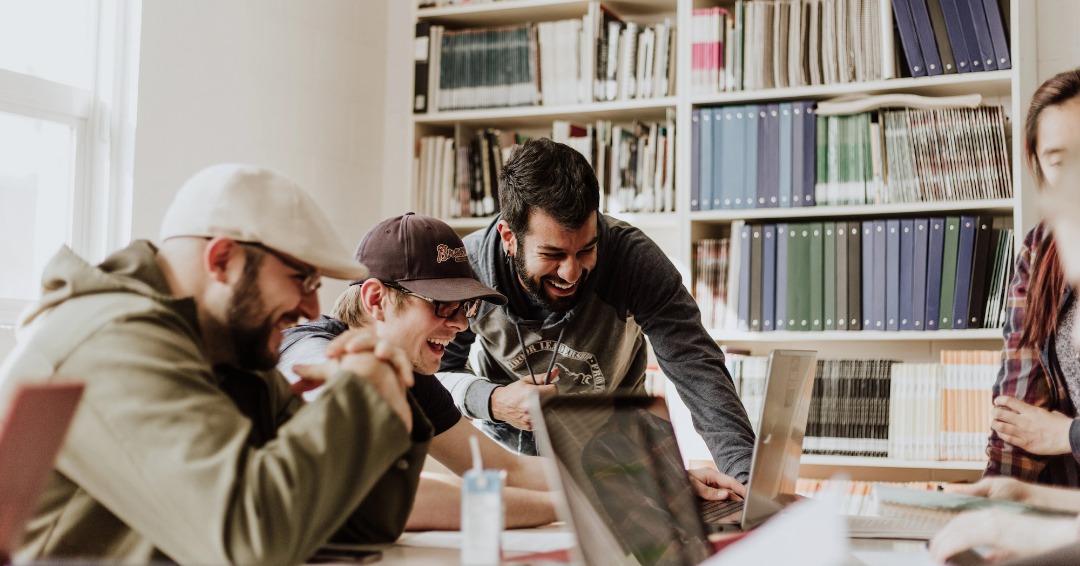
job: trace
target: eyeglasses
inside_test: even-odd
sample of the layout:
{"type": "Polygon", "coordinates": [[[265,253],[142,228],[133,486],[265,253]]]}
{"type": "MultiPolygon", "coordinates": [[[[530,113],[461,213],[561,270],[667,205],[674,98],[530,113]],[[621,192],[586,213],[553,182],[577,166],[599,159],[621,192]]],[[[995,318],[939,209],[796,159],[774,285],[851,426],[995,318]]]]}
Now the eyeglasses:
{"type": "Polygon", "coordinates": [[[317,291],[321,286],[321,274],[318,269],[306,266],[263,244],[254,242],[237,242],[244,245],[254,247],[275,257],[287,267],[296,271],[303,276],[300,280],[300,286],[304,295],[309,295],[317,291]]]}
{"type": "Polygon", "coordinates": [[[457,301],[447,302],[435,300],[415,293],[398,285],[387,283],[387,286],[395,289],[407,295],[415,297],[430,303],[434,306],[435,315],[440,318],[448,319],[456,317],[458,313],[464,309],[465,315],[468,319],[474,317],[478,312],[481,299],[472,299],[464,301],[457,301]]]}

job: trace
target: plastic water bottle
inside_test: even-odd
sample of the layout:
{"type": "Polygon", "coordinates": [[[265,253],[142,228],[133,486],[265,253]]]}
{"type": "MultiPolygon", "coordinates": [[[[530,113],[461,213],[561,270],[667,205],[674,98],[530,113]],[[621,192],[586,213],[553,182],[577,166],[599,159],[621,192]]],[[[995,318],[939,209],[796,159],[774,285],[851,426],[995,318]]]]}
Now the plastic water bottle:
{"type": "Polygon", "coordinates": [[[478,443],[475,437],[470,437],[470,445],[472,450],[473,468],[464,473],[462,488],[462,532],[461,565],[466,566],[499,566],[501,558],[501,536],[504,524],[504,510],[502,496],[502,488],[505,475],[504,470],[484,470],[482,464],[478,443]]]}

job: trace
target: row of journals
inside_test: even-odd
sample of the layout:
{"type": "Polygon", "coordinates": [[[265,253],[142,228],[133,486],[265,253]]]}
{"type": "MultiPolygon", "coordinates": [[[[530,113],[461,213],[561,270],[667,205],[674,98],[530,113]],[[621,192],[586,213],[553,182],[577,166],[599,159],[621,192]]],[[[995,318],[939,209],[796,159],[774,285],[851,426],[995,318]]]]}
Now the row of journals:
{"type": "MultiPolygon", "coordinates": [[[[601,211],[607,213],[634,212],[666,212],[674,210],[674,112],[672,108],[665,121],[648,123],[637,121],[625,126],[602,120],[583,125],[557,120],[552,124],[551,139],[568,145],[583,155],[596,172],[600,193],[601,211]]],[[[414,162],[416,205],[418,210],[437,217],[449,218],[490,216],[498,211],[498,181],[503,165],[516,145],[528,137],[492,128],[478,130],[473,138],[466,143],[459,143],[447,136],[425,136],[420,139],[419,153],[414,162]]]]}
{"type": "MultiPolygon", "coordinates": [[[[1000,351],[974,351],[944,350],[938,363],[900,363],[888,360],[818,360],[803,448],[804,454],[819,454],[882,457],[905,460],[979,461],[984,459],[992,405],[991,391],[1000,366],[1000,351]]],[[[727,364],[756,433],[760,419],[768,361],[767,357],[729,354],[727,364]]]]}
{"type": "Polygon", "coordinates": [[[776,224],[732,223],[732,239],[702,239],[696,244],[694,291],[705,327],[724,330],[755,331],[821,331],[828,330],[929,331],[941,329],[998,328],[1004,323],[1005,298],[1013,271],[1013,232],[1006,219],[981,216],[904,218],[776,224]]]}
{"type": "Polygon", "coordinates": [[[569,145],[585,157],[596,173],[600,194],[601,211],[607,213],[634,212],[669,212],[674,210],[674,142],[675,130],[674,109],[668,109],[666,121],[646,123],[636,120],[627,126],[618,125],[606,120],[599,120],[592,124],[579,125],[564,121],[554,121],[551,140],[569,145]]]}
{"type": "Polygon", "coordinates": [[[737,0],[730,9],[720,7],[694,9],[691,22],[691,89],[697,94],[870,81],[895,77],[894,42],[890,4],[888,0],[737,0]]]}
{"type": "Polygon", "coordinates": [[[1009,52],[1008,31],[1005,20],[1010,11],[1004,0],[891,0],[897,29],[908,72],[914,77],[1011,69],[1011,57],[1009,52]]]}
{"type": "Polygon", "coordinates": [[[598,101],[656,98],[674,95],[675,79],[676,30],[669,19],[657,23],[641,24],[621,19],[597,0],[589,1],[585,16],[565,20],[486,28],[449,29],[423,20],[416,23],[414,59],[414,113],[425,113],[452,110],[529,105],[568,105],[598,101]]]}
{"type": "Polygon", "coordinates": [[[691,118],[692,156],[690,210],[736,209],[1011,198],[1012,188],[1004,112],[1001,106],[969,108],[879,110],[848,115],[817,115],[813,101],[694,108],[691,118]]]}
{"type": "Polygon", "coordinates": [[[415,200],[417,210],[436,217],[449,218],[492,215],[498,211],[498,181],[504,161],[508,158],[510,145],[503,142],[503,133],[496,129],[480,129],[472,140],[464,144],[456,145],[454,139],[443,136],[425,136],[420,139],[419,154],[414,160],[415,200]]]}

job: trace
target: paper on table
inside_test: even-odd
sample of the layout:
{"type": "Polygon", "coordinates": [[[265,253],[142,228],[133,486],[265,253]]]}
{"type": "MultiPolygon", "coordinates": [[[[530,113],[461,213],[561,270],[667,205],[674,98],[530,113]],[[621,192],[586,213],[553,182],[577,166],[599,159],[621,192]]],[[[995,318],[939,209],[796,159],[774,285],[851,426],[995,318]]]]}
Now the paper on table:
{"type": "MultiPolygon", "coordinates": [[[[571,548],[576,544],[573,532],[556,530],[507,530],[502,533],[502,546],[504,551],[515,552],[544,552],[571,548]]],[[[405,533],[395,543],[399,545],[417,547],[446,548],[461,549],[461,533],[457,531],[428,531],[415,533],[405,533]]]]}
{"type": "Polygon", "coordinates": [[[826,491],[812,499],[808,498],[795,503],[747,535],[704,562],[701,566],[732,566],[750,564],[799,564],[803,566],[833,566],[844,563],[848,556],[849,546],[845,519],[835,511],[840,500],[836,491],[826,491]],[[784,545],[775,543],[784,540],[784,545]]]}

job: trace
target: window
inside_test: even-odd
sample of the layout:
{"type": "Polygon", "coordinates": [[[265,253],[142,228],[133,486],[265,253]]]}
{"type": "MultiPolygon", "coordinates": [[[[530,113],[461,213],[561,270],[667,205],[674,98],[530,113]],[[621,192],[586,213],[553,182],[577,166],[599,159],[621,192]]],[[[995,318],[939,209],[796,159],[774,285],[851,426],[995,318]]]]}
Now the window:
{"type": "Polygon", "coordinates": [[[108,250],[124,245],[130,237],[130,187],[134,126],[140,3],[122,0],[4,0],[0,5],[0,267],[0,326],[13,323],[19,311],[38,295],[43,267],[62,244],[93,261],[100,260],[108,250]]]}

